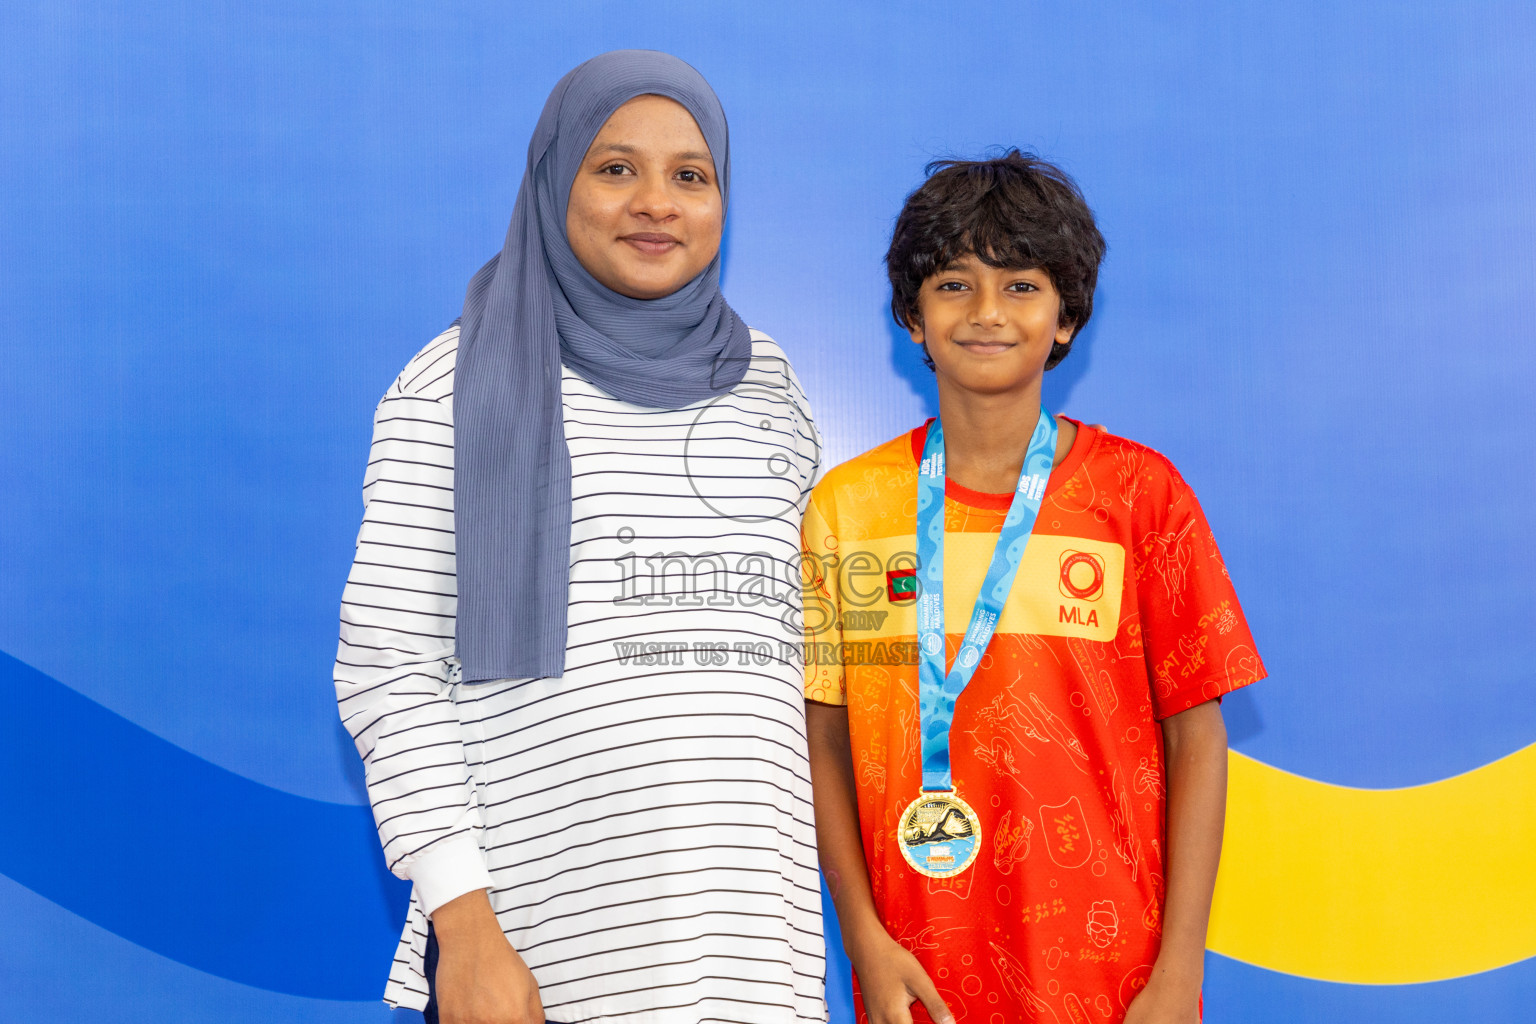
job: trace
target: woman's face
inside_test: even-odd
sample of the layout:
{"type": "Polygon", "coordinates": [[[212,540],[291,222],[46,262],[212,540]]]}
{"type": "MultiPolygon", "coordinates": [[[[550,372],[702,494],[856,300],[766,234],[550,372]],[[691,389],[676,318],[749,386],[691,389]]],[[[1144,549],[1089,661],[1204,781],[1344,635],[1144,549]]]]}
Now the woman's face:
{"type": "Polygon", "coordinates": [[[591,275],[612,291],[637,299],[653,299],[672,294],[697,275],[713,260],[719,249],[723,222],[723,205],[711,153],[695,121],[683,106],[665,97],[646,95],[629,100],[614,112],[596,135],[571,186],[565,228],[572,251],[591,275]]]}

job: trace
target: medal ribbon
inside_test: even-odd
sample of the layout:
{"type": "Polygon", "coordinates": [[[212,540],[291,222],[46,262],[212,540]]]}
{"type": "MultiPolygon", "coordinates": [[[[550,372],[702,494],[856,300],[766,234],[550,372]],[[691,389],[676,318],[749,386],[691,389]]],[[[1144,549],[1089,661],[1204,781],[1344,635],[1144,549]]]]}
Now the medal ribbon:
{"type": "Polygon", "coordinates": [[[1054,417],[1042,407],[1025,458],[1017,486],[952,669],[945,675],[944,539],[945,456],[941,421],[935,419],[929,427],[918,475],[917,542],[920,588],[916,609],[920,652],[919,693],[923,791],[951,791],[950,729],[957,700],[970,681],[994,633],[1042,503],[1054,457],[1058,430],[1054,417]]]}

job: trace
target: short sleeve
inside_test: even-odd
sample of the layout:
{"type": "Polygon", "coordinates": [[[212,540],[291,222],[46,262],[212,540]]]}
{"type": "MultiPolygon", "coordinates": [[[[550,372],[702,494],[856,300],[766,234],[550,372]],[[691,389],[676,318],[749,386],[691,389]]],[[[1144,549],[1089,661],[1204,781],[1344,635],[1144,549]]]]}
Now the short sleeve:
{"type": "Polygon", "coordinates": [[[1169,465],[1171,480],[1164,511],[1142,530],[1134,543],[1142,639],[1151,679],[1154,717],[1160,720],[1262,679],[1266,675],[1225,565],[1194,493],[1169,465]]]}
{"type": "Polygon", "coordinates": [[[805,664],[804,693],[807,700],[833,705],[847,704],[846,682],[841,654],[841,613],[837,583],[837,540],[835,506],[827,487],[819,486],[812,494],[802,525],[802,581],[805,633],[805,664]]]}

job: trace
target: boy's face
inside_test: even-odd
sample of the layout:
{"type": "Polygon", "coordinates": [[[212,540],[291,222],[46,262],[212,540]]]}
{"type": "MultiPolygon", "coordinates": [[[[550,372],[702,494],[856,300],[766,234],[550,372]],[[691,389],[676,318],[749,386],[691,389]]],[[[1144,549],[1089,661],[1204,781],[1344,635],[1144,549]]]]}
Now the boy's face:
{"type": "Polygon", "coordinates": [[[920,320],[909,330],[915,343],[925,343],[937,374],[967,391],[990,394],[1019,390],[1039,381],[1054,343],[1068,344],[1072,336],[1072,325],[1059,323],[1060,297],[1047,271],[995,268],[970,255],[924,280],[918,298],[920,320]]]}

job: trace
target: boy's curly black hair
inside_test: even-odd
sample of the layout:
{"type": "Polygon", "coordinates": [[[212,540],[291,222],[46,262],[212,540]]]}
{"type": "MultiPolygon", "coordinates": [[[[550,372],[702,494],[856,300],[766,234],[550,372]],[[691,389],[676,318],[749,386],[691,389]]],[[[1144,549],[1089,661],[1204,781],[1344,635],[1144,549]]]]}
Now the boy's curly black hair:
{"type": "MultiPolygon", "coordinates": [[[[920,323],[918,296],[924,280],[970,254],[997,268],[1044,269],[1061,295],[1059,322],[1072,325],[1074,339],[1091,317],[1098,270],[1106,247],[1085,199],[1072,179],[1055,165],[1013,148],[993,160],[935,160],[924,169],[929,178],[907,198],[896,223],[885,260],[892,289],[891,310],[896,321],[908,330],[920,323]]],[[[1073,342],[1054,344],[1045,368],[1053,368],[1067,356],[1073,342]]]]}

